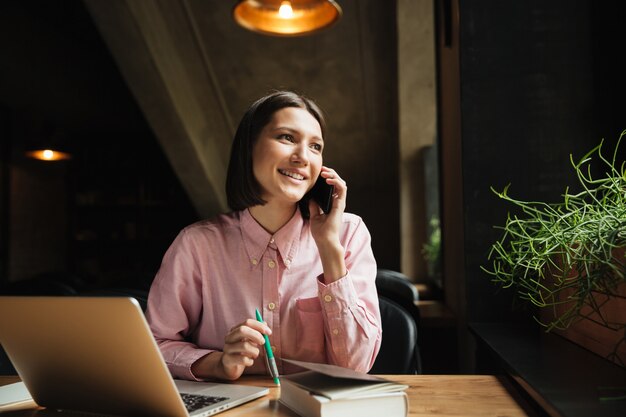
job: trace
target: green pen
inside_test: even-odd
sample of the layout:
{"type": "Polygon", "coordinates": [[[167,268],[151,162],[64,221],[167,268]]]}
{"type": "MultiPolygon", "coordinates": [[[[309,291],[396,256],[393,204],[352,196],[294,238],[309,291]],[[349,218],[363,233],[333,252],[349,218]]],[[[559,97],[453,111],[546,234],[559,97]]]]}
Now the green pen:
{"type": "MultiPolygon", "coordinates": [[[[266,355],[269,370],[270,374],[273,378],[275,384],[280,386],[279,376],[273,352],[270,344],[269,337],[264,334],[266,355]]],[[[255,309],[257,321],[263,322],[262,317],[258,309],[255,309]]]]}

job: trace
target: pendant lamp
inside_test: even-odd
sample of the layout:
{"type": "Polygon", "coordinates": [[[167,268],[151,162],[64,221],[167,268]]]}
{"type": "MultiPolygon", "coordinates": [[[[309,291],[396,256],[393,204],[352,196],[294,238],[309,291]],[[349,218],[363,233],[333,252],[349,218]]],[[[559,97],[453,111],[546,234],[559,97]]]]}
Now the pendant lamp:
{"type": "Polygon", "coordinates": [[[71,159],[72,156],[68,149],[70,138],[66,132],[60,129],[53,128],[49,133],[45,130],[36,132],[29,137],[24,139],[26,149],[25,153],[27,157],[43,161],[62,161],[71,159]]]}
{"type": "Polygon", "coordinates": [[[67,160],[71,159],[71,154],[57,150],[49,149],[39,149],[37,150],[26,151],[26,155],[31,158],[44,161],[56,161],[67,160]]]}
{"type": "Polygon", "coordinates": [[[298,36],[307,35],[329,27],[338,21],[342,14],[342,9],[334,0],[240,0],[233,10],[233,17],[238,24],[247,29],[262,34],[277,36],[298,36]]]}

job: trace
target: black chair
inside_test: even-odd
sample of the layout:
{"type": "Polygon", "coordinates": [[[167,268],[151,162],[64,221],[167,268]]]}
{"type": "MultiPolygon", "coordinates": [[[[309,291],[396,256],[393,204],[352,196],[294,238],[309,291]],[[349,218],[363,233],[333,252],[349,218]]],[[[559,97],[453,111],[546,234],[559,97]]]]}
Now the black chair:
{"type": "Polygon", "coordinates": [[[414,319],[419,330],[420,323],[420,313],[416,303],[420,297],[414,284],[409,281],[408,277],[399,272],[386,269],[378,269],[376,279],[376,287],[379,295],[391,300],[403,307],[414,319]]]}
{"type": "Polygon", "coordinates": [[[373,366],[369,373],[372,374],[417,374],[421,373],[421,362],[418,343],[418,331],[417,324],[412,315],[401,306],[395,302],[383,296],[379,296],[379,303],[382,327],[382,341],[380,350],[373,366]]]}
{"type": "Polygon", "coordinates": [[[415,286],[410,281],[407,276],[399,272],[387,269],[380,268],[377,270],[376,283],[378,293],[393,300],[402,304],[409,303],[412,305],[419,300],[419,294],[415,286]]]}
{"type": "MultiPolygon", "coordinates": [[[[409,356],[411,356],[411,364],[403,368],[403,372],[379,372],[377,369],[377,373],[396,373],[413,374],[422,372],[421,358],[418,339],[420,323],[420,313],[416,303],[420,297],[416,288],[405,275],[399,272],[382,268],[377,269],[376,285],[379,296],[381,300],[380,305],[383,331],[383,344],[385,344],[385,339],[391,339],[395,343],[408,343],[409,356]],[[410,335],[408,341],[402,340],[403,336],[396,335],[397,331],[396,326],[387,322],[394,319],[402,321],[405,314],[408,314],[412,320],[415,327],[415,336],[410,335]],[[393,302],[397,306],[403,309],[404,314],[401,313],[393,314],[388,312],[389,317],[386,319],[382,317],[383,311],[391,311],[396,309],[388,306],[388,301],[393,302]],[[385,333],[385,328],[389,329],[385,333]],[[390,336],[389,333],[395,333],[390,336]]],[[[382,352],[378,357],[385,356],[385,352],[382,352]]],[[[404,326],[412,327],[409,323],[404,326]]],[[[399,368],[394,366],[393,369],[399,368]]]]}

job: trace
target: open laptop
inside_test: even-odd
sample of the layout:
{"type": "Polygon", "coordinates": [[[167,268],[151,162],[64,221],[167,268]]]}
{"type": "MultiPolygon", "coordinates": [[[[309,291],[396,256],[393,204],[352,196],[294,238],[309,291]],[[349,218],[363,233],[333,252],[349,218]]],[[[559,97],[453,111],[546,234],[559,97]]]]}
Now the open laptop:
{"type": "Polygon", "coordinates": [[[267,388],[230,384],[208,383],[174,380],[168,370],[137,301],[132,298],[106,297],[0,297],[0,342],[36,403],[45,408],[128,416],[167,416],[171,417],[208,416],[262,396],[270,392],[267,388]],[[185,402],[196,405],[186,408],[185,402]]]}

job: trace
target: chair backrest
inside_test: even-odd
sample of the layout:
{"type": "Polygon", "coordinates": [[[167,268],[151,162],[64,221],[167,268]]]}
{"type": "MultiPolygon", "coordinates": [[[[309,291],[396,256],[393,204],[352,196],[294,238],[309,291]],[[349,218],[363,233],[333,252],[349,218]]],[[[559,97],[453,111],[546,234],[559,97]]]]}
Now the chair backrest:
{"type": "Polygon", "coordinates": [[[380,268],[377,270],[376,283],[378,293],[397,302],[401,301],[402,303],[406,302],[412,304],[419,299],[419,295],[417,289],[409,280],[407,276],[399,272],[387,269],[380,268]]]}
{"type": "Polygon", "coordinates": [[[378,295],[384,297],[393,301],[401,306],[413,316],[419,332],[420,322],[420,314],[419,309],[416,303],[419,299],[418,292],[414,284],[403,274],[396,271],[385,269],[378,269],[376,279],[376,286],[378,295]]]}
{"type": "Polygon", "coordinates": [[[417,324],[412,315],[401,306],[393,301],[383,296],[379,296],[379,304],[381,316],[382,330],[382,341],[380,350],[375,362],[370,372],[372,374],[416,374],[421,373],[421,363],[418,342],[418,331],[417,324]]]}

